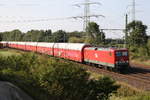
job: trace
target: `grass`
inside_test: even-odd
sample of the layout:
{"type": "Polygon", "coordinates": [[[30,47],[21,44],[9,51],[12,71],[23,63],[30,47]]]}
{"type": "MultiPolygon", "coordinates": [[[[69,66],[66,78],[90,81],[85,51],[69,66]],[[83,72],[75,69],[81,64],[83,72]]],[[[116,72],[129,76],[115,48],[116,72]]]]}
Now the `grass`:
{"type": "Polygon", "coordinates": [[[0,49],[0,55],[3,56],[7,57],[10,56],[15,55],[19,55],[24,52],[18,50],[10,49],[4,48],[6,49],[0,49]]]}
{"type": "MultiPolygon", "coordinates": [[[[117,84],[121,86],[118,90],[116,95],[113,95],[112,93],[112,98],[111,96],[110,100],[150,100],[150,92],[145,92],[145,91],[134,88],[131,86],[125,83],[121,82],[117,82],[117,84]]],[[[91,75],[92,80],[93,79],[97,79],[103,76],[104,75],[99,75],[99,74],[88,71],[91,75]]]]}
{"type": "Polygon", "coordinates": [[[94,79],[97,80],[101,77],[103,77],[103,75],[102,75],[88,71],[86,72],[90,73],[90,79],[94,79]]]}
{"type": "Polygon", "coordinates": [[[134,59],[130,61],[133,63],[140,64],[150,66],[150,60],[144,60],[144,61],[140,59],[134,59]]]}
{"type": "Polygon", "coordinates": [[[144,90],[139,90],[135,88],[134,88],[131,86],[125,83],[117,82],[117,84],[119,84],[121,86],[119,90],[118,88],[117,94],[112,96],[110,100],[150,100],[150,92],[142,91],[144,90]]]}
{"type": "Polygon", "coordinates": [[[143,65],[150,66],[150,56],[138,56],[137,54],[131,53],[130,54],[130,60],[132,63],[139,64],[143,65]]]}
{"type": "Polygon", "coordinates": [[[143,93],[139,93],[138,95],[129,96],[125,97],[120,97],[122,96],[118,97],[114,96],[110,99],[113,100],[150,100],[150,93],[144,92],[143,93]]]}

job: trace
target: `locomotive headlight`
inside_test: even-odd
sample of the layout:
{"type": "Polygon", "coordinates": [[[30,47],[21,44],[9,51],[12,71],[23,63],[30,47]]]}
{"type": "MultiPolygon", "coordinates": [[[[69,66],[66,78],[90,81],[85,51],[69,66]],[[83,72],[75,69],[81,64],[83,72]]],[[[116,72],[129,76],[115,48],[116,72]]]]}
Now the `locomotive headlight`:
{"type": "Polygon", "coordinates": [[[126,62],[127,63],[129,63],[128,59],[126,62]]]}
{"type": "Polygon", "coordinates": [[[117,64],[120,62],[116,61],[116,65],[117,64]]]}
{"type": "Polygon", "coordinates": [[[121,64],[123,62],[120,61],[116,61],[116,64],[121,64]]]}

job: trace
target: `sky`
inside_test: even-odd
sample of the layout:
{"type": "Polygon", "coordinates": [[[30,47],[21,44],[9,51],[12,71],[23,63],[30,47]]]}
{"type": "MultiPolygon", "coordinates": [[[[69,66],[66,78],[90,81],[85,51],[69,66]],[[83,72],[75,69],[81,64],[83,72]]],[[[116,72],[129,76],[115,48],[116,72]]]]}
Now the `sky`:
{"type": "MultiPolygon", "coordinates": [[[[81,19],[65,19],[69,17],[80,16],[84,14],[84,6],[78,7],[72,5],[76,4],[85,2],[83,1],[85,0],[0,0],[0,30],[1,32],[14,30],[14,29],[18,29],[24,32],[26,32],[32,29],[44,30],[51,29],[53,32],[61,29],[67,31],[82,31],[83,29],[83,20],[81,19]]],[[[131,12],[131,8],[132,0],[91,0],[91,2],[99,2],[102,4],[100,5],[91,5],[90,8],[90,13],[93,14],[101,14],[105,16],[105,18],[101,17],[97,18],[91,18],[91,21],[94,21],[99,24],[100,28],[105,28],[109,29],[114,28],[121,28],[121,29],[125,27],[125,14],[128,13],[129,17],[129,21],[131,21],[132,17],[131,12]]],[[[150,8],[149,3],[150,5],[150,0],[136,0],[136,20],[140,20],[144,22],[143,23],[149,27],[150,27],[150,14],[149,12],[150,8]]],[[[109,38],[121,38],[124,36],[123,32],[119,31],[105,31],[106,33],[106,37],[109,38]]],[[[148,28],[147,32],[150,36],[150,28],[148,28]]]]}

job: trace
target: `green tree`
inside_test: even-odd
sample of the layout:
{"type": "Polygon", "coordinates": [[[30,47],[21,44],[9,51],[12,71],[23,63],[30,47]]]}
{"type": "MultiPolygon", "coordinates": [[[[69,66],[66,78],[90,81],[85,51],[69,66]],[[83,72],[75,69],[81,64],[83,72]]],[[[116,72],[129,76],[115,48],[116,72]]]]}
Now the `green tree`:
{"type": "Polygon", "coordinates": [[[10,41],[11,40],[10,33],[11,32],[3,32],[2,35],[3,41],[10,41]]]}
{"type": "Polygon", "coordinates": [[[72,32],[69,32],[68,34],[69,38],[73,37],[82,38],[83,35],[84,37],[84,32],[81,32],[76,31],[72,32]]]}
{"type": "Polygon", "coordinates": [[[19,30],[17,29],[9,32],[5,32],[1,33],[2,35],[3,42],[4,41],[21,41],[22,39],[22,32],[19,30]]]}
{"type": "Polygon", "coordinates": [[[59,30],[55,32],[52,34],[52,37],[51,41],[54,42],[67,42],[68,41],[68,37],[66,32],[62,30],[59,30]]]}
{"type": "Polygon", "coordinates": [[[12,41],[21,41],[22,37],[22,32],[21,31],[16,29],[17,30],[14,30],[10,32],[10,36],[12,41]]]}
{"type": "Polygon", "coordinates": [[[51,30],[47,30],[44,32],[43,41],[48,42],[51,40],[52,36],[52,31],[51,30]]]}
{"type": "Polygon", "coordinates": [[[87,37],[86,42],[97,45],[100,44],[104,43],[105,37],[104,33],[102,32],[100,32],[99,25],[98,24],[94,22],[90,22],[88,25],[87,30],[86,28],[87,32],[87,37]]]}
{"type": "Polygon", "coordinates": [[[2,41],[2,34],[0,32],[0,41],[2,41]]]}
{"type": "Polygon", "coordinates": [[[127,30],[129,34],[128,38],[128,42],[129,46],[142,46],[147,44],[148,38],[148,37],[146,33],[147,26],[145,25],[143,25],[142,21],[134,21],[130,23],[127,25],[127,30]]]}
{"type": "Polygon", "coordinates": [[[25,42],[26,41],[30,41],[39,42],[43,41],[44,33],[44,31],[42,30],[38,31],[40,30],[33,30],[29,31],[25,34],[23,38],[25,42]]]}
{"type": "Polygon", "coordinates": [[[150,40],[149,38],[147,45],[150,50],[150,40]]]}
{"type": "Polygon", "coordinates": [[[85,40],[83,38],[71,37],[70,37],[68,41],[70,43],[84,43],[85,40]]]}

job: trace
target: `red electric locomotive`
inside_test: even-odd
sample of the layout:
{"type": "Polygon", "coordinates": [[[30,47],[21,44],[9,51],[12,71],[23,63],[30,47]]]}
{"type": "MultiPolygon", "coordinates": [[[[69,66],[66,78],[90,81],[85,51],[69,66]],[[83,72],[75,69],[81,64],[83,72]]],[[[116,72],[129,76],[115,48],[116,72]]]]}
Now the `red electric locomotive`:
{"type": "Polygon", "coordinates": [[[126,49],[109,48],[104,48],[94,47],[88,47],[90,48],[85,48],[84,51],[84,58],[85,62],[96,64],[100,66],[100,67],[102,66],[111,68],[115,69],[119,69],[128,68],[129,64],[129,57],[128,50],[126,49]]]}

